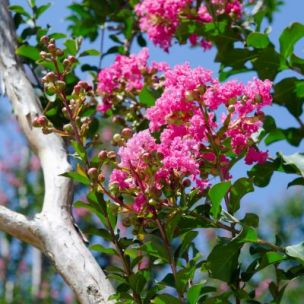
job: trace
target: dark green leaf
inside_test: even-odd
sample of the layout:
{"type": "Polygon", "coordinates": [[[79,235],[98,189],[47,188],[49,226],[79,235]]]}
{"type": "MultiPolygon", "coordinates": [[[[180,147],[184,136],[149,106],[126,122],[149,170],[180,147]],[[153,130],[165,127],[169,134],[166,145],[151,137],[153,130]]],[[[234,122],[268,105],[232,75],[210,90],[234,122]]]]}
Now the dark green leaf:
{"type": "Polygon", "coordinates": [[[221,280],[227,282],[231,282],[236,271],[238,266],[238,259],[240,251],[242,245],[237,242],[227,242],[229,243],[224,243],[216,245],[211,252],[207,259],[207,267],[210,273],[210,277],[221,280]]]}
{"type": "Polygon", "coordinates": [[[246,194],[254,191],[253,183],[251,179],[247,178],[239,178],[232,186],[230,192],[230,203],[229,207],[230,211],[232,214],[239,210],[240,206],[240,201],[246,194]]]}
{"type": "Polygon", "coordinates": [[[284,106],[288,109],[290,113],[296,117],[299,117],[302,113],[302,109],[304,98],[303,98],[298,90],[299,86],[299,83],[302,83],[302,81],[295,77],[289,77],[291,78],[286,78],[282,80],[274,86],[274,102],[280,105],[284,106]]]}
{"type": "Polygon", "coordinates": [[[293,180],[293,181],[288,184],[287,188],[291,187],[292,186],[303,186],[304,184],[304,178],[302,177],[300,177],[293,180]]]}

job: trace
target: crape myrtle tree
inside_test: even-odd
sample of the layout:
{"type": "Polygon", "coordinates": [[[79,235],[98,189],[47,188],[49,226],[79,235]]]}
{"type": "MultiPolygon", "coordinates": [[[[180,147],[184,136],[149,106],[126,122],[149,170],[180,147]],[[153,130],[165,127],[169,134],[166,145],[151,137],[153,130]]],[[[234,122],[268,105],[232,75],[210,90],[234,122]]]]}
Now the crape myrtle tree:
{"type": "Polygon", "coordinates": [[[287,141],[290,145],[299,146],[303,136],[302,112],[304,59],[294,53],[295,44],[304,36],[304,25],[294,22],[281,33],[277,47],[270,41],[268,27],[281,1],[197,0],[148,0],[80,1],[69,5],[68,33],[56,33],[38,24],[50,5],[30,0],[27,7],[9,4],[7,0],[0,0],[0,70],[1,88],[10,100],[14,113],[30,147],[40,160],[44,179],[44,195],[39,208],[28,214],[0,206],[0,230],[35,247],[45,255],[72,289],[80,303],[280,303],[289,284],[302,275],[304,256],[303,245],[290,243],[279,236],[259,234],[259,216],[251,212],[239,217],[242,198],[256,187],[266,187],[275,171],[298,175],[288,186],[303,185],[303,154],[271,155],[258,147],[261,140],[267,145],[279,141],[287,141]],[[165,62],[150,62],[146,39],[167,52],[174,43],[185,49],[187,42],[206,51],[213,46],[217,51],[215,61],[220,63],[219,80],[212,75],[212,71],[184,63],[171,67],[165,62]],[[297,127],[282,129],[277,127],[275,119],[262,111],[273,103],[283,106],[293,115],[297,127]],[[90,243],[76,225],[72,215],[72,208],[87,209],[94,217],[94,226],[87,231],[94,235],[90,243]],[[101,127],[111,122],[116,130],[111,142],[101,142],[101,127]],[[240,179],[233,178],[231,170],[240,161],[249,166],[240,179]],[[198,241],[201,235],[209,236],[210,248],[205,256],[198,241]],[[237,80],[237,73],[256,72],[256,77],[246,83],[237,80]],[[107,268],[101,268],[91,250],[95,251],[108,260],[107,268]],[[100,49],[84,49],[82,42],[92,42],[100,39],[100,49]],[[74,185],[78,185],[87,198],[74,201],[74,185]],[[101,68],[104,56],[117,54],[111,65],[101,68]],[[259,281],[267,275],[267,292],[261,297],[259,281]],[[130,53],[134,43],[143,48],[137,53],[130,53]],[[88,64],[85,56],[96,56],[95,64],[88,64]],[[108,50],[104,49],[105,38],[113,42],[108,50]],[[88,84],[80,71],[87,73],[92,79],[88,84]],[[284,71],[293,76],[286,78],[277,76],[284,71]]]}

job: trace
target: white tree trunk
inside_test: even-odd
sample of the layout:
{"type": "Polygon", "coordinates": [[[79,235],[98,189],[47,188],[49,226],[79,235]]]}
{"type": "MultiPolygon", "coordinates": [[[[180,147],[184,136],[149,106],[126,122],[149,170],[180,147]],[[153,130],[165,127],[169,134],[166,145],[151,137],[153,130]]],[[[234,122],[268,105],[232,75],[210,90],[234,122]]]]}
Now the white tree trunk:
{"type": "Polygon", "coordinates": [[[21,128],[26,136],[31,147],[39,156],[44,174],[45,194],[41,212],[32,219],[1,206],[0,207],[0,230],[5,232],[40,249],[52,262],[57,270],[63,277],[68,285],[73,289],[79,301],[84,304],[91,303],[114,303],[107,298],[114,293],[112,286],[75,229],[71,215],[71,208],[73,189],[71,180],[59,175],[70,170],[70,165],[67,161],[67,155],[62,139],[54,134],[44,135],[41,130],[32,127],[32,119],[41,112],[40,103],[33,91],[32,87],[25,74],[21,65],[15,55],[16,44],[15,33],[11,17],[8,11],[8,0],[0,0],[0,86],[9,98],[21,128]]]}

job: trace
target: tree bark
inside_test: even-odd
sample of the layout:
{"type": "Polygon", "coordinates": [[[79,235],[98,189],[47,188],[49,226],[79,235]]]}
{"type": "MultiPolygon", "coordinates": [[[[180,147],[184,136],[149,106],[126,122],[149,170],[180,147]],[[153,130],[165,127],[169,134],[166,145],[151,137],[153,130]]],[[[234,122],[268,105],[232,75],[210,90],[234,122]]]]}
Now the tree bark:
{"type": "Polygon", "coordinates": [[[72,169],[67,160],[67,154],[62,139],[54,134],[44,135],[39,128],[32,128],[32,121],[41,111],[39,99],[35,96],[32,86],[25,74],[22,66],[15,55],[16,43],[15,30],[8,9],[8,0],[0,0],[0,87],[9,98],[18,121],[33,151],[37,153],[41,162],[44,176],[45,194],[41,212],[32,219],[29,219],[23,215],[0,206],[0,230],[5,232],[40,249],[52,262],[57,270],[63,277],[68,285],[72,288],[81,303],[114,303],[107,298],[114,293],[113,287],[80,237],[73,224],[71,213],[71,206],[73,195],[73,186],[71,180],[59,175],[72,169]]]}

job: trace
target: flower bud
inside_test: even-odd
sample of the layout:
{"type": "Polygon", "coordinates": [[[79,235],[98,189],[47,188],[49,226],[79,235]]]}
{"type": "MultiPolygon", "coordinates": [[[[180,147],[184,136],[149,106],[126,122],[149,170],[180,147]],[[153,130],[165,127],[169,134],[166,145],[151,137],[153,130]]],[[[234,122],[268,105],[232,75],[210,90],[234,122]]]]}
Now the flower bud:
{"type": "Polygon", "coordinates": [[[59,91],[61,91],[65,89],[66,85],[66,84],[65,82],[61,80],[57,80],[55,83],[56,89],[59,91]]]}
{"type": "Polygon", "coordinates": [[[105,177],[102,173],[100,175],[99,173],[97,180],[98,178],[98,182],[103,183],[105,179],[105,177]]]}
{"type": "Polygon", "coordinates": [[[112,121],[114,124],[125,125],[125,121],[122,117],[118,116],[114,116],[112,119],[112,121]]]}
{"type": "Polygon", "coordinates": [[[58,78],[57,77],[54,72],[50,72],[46,74],[47,81],[54,81],[58,78]]]}
{"type": "Polygon", "coordinates": [[[45,35],[41,37],[40,40],[41,43],[46,44],[49,42],[49,37],[45,35]]]}
{"type": "Polygon", "coordinates": [[[101,162],[103,162],[107,157],[107,152],[103,150],[99,152],[98,157],[101,162]]]}
{"type": "Polygon", "coordinates": [[[70,65],[70,61],[68,59],[64,59],[63,62],[63,64],[65,67],[70,65]]]}
{"type": "Polygon", "coordinates": [[[133,133],[131,129],[129,128],[124,128],[121,133],[121,134],[123,138],[128,139],[132,137],[133,133]]]}
{"type": "Polygon", "coordinates": [[[49,134],[53,132],[53,129],[52,128],[44,127],[42,129],[43,134],[49,134]]]}
{"type": "Polygon", "coordinates": [[[48,120],[45,116],[41,115],[37,117],[33,120],[33,126],[36,127],[40,127],[47,126],[48,122],[48,120]]]}
{"type": "Polygon", "coordinates": [[[51,52],[55,52],[56,50],[56,45],[52,43],[50,43],[49,45],[48,43],[47,49],[51,52]]]}
{"type": "Polygon", "coordinates": [[[88,169],[87,173],[89,177],[94,179],[97,178],[98,174],[98,172],[96,168],[94,167],[92,167],[88,169]]]}
{"type": "Polygon", "coordinates": [[[49,57],[49,54],[47,52],[43,51],[41,51],[40,54],[41,59],[45,59],[49,57]]]}
{"type": "Polygon", "coordinates": [[[67,60],[71,63],[75,63],[76,61],[76,60],[75,56],[69,55],[67,58],[67,60]]]}
{"type": "Polygon", "coordinates": [[[56,54],[55,52],[56,56],[58,56],[59,57],[64,55],[64,54],[63,50],[62,50],[58,48],[56,50],[56,54]]]}
{"type": "Polygon", "coordinates": [[[183,187],[185,187],[185,188],[190,186],[191,185],[191,181],[189,179],[185,179],[183,182],[183,187]]]}
{"type": "Polygon", "coordinates": [[[112,159],[112,160],[116,159],[116,152],[112,151],[108,151],[110,152],[107,152],[107,158],[112,159]]]}
{"type": "Polygon", "coordinates": [[[71,133],[73,130],[73,128],[71,124],[66,124],[63,126],[63,130],[69,133],[71,133]]]}

